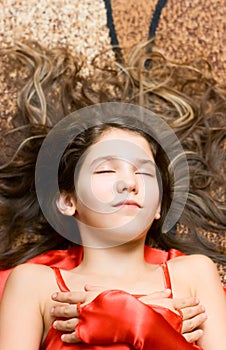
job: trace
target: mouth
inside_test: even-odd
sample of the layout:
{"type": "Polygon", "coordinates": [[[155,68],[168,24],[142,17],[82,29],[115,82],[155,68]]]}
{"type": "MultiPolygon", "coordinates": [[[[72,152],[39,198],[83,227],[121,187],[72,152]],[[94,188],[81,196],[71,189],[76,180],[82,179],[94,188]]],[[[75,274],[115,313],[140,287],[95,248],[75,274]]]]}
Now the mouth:
{"type": "Polygon", "coordinates": [[[127,201],[122,201],[112,206],[117,207],[129,207],[133,208],[131,207],[141,208],[140,204],[135,201],[131,200],[125,200],[127,201]]]}

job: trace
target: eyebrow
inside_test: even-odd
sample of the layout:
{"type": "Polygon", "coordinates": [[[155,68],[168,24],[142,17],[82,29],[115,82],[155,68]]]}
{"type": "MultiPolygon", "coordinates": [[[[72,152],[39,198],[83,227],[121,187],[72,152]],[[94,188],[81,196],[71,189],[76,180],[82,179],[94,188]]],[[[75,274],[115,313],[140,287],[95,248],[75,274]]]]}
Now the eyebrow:
{"type": "MultiPolygon", "coordinates": [[[[93,160],[90,165],[92,166],[96,164],[97,163],[107,161],[116,160],[126,160],[120,157],[119,157],[115,155],[111,155],[107,156],[99,157],[93,160]]],[[[140,166],[141,165],[146,165],[146,164],[150,165],[155,168],[156,168],[156,164],[151,159],[145,158],[137,158],[132,161],[140,166]]],[[[127,160],[125,161],[132,163],[131,161],[127,160]]]]}

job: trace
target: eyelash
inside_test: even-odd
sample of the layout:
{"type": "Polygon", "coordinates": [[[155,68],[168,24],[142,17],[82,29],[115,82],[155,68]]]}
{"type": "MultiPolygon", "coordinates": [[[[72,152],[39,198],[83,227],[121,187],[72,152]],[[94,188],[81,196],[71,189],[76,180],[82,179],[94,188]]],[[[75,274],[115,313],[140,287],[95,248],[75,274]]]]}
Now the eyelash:
{"type": "MultiPolygon", "coordinates": [[[[110,173],[115,173],[115,171],[113,170],[99,170],[101,171],[96,171],[95,174],[99,174],[110,173]]],[[[148,176],[153,177],[153,175],[149,173],[143,172],[137,172],[134,174],[140,175],[144,175],[148,176]]]]}
{"type": "Polygon", "coordinates": [[[95,174],[109,173],[115,173],[115,171],[111,170],[102,170],[100,171],[96,171],[95,174]]]}
{"type": "Polygon", "coordinates": [[[150,173],[142,172],[136,172],[136,174],[139,174],[148,176],[152,177],[154,176],[150,173]]]}

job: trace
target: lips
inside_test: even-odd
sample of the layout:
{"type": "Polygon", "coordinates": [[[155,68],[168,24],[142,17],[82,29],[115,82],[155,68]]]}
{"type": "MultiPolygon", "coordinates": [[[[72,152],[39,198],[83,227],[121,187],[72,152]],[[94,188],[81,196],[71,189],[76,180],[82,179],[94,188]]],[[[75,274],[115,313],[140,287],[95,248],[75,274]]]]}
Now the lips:
{"type": "Polygon", "coordinates": [[[136,207],[141,208],[141,206],[136,201],[130,200],[125,200],[127,201],[122,201],[117,203],[114,205],[113,205],[114,207],[127,206],[136,207]]]}

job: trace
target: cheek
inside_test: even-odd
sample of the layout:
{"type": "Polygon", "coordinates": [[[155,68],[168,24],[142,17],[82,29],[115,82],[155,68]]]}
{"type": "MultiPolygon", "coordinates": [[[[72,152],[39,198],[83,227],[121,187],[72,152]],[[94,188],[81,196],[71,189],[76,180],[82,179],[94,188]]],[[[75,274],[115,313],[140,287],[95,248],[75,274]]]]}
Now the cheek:
{"type": "Polygon", "coordinates": [[[105,180],[100,177],[93,178],[84,176],[82,180],[83,181],[79,181],[79,186],[78,184],[76,192],[77,198],[77,212],[83,213],[88,210],[89,213],[93,212],[102,214],[112,212],[111,204],[115,197],[114,190],[114,181],[105,180]]]}
{"type": "Polygon", "coordinates": [[[143,187],[142,191],[143,191],[144,204],[148,205],[149,207],[153,207],[153,209],[157,206],[159,205],[160,199],[160,193],[158,184],[157,179],[150,179],[142,182],[144,183],[143,187]]]}
{"type": "Polygon", "coordinates": [[[100,176],[96,177],[93,177],[91,180],[91,190],[93,197],[93,199],[99,202],[104,203],[110,203],[114,200],[115,194],[114,186],[115,180],[109,176],[109,178],[105,178],[100,176]]]}

